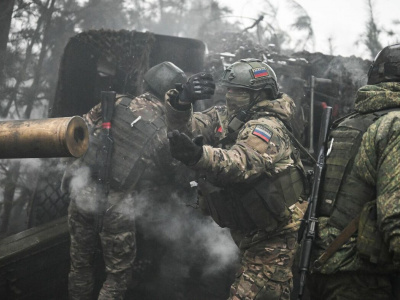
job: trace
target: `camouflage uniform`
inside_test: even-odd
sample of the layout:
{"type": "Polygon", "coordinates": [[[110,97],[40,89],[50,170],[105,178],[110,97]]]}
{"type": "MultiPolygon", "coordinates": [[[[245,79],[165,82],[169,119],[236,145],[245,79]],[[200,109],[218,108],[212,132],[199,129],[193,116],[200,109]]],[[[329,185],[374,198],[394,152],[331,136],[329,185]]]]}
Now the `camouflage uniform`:
{"type": "MultiPolygon", "coordinates": [[[[223,192],[227,194],[236,185],[246,187],[263,176],[272,178],[298,163],[302,169],[301,162],[294,159],[295,148],[285,129],[285,123],[291,119],[294,111],[294,102],[288,95],[282,95],[279,99],[259,101],[251,110],[252,117],[241,129],[236,139],[218,148],[211,146],[221,144],[228,133],[227,107],[214,107],[202,113],[194,113],[190,110],[177,111],[167,101],[167,120],[168,130],[177,130],[193,137],[201,134],[204,139],[203,154],[199,161],[192,168],[209,182],[218,187],[222,187],[223,192]],[[257,128],[261,128],[268,136],[261,137],[257,136],[257,128]]],[[[218,224],[230,228],[232,237],[240,250],[241,260],[241,267],[231,288],[229,299],[289,299],[292,286],[292,276],[291,269],[296,249],[296,233],[298,226],[295,215],[291,214],[289,218],[275,227],[271,223],[271,228],[255,229],[244,229],[233,226],[218,224]]],[[[172,90],[167,93],[167,100],[177,96],[177,91],[172,90]]],[[[301,213],[295,205],[290,208],[297,213],[301,213]]],[[[204,206],[200,197],[200,205],[206,212],[210,213],[204,206]]]]}
{"type": "MultiPolygon", "coordinates": [[[[365,202],[368,197],[376,198],[377,218],[377,224],[379,231],[383,233],[383,241],[395,256],[400,257],[400,224],[399,220],[400,210],[399,200],[400,194],[399,182],[400,178],[400,170],[396,167],[400,162],[400,111],[391,111],[377,119],[367,130],[364,134],[350,170],[346,170],[347,178],[344,182],[343,186],[351,180],[357,180],[359,185],[365,185],[369,195],[362,196],[365,202]]],[[[391,275],[398,271],[398,265],[389,262],[376,264],[362,257],[357,247],[357,233],[356,233],[319,269],[313,268],[309,281],[309,287],[312,299],[392,299],[392,292],[391,275]]],[[[363,115],[387,109],[400,108],[400,82],[387,82],[373,85],[367,85],[359,89],[355,103],[355,110],[363,115]]],[[[328,246],[341,232],[343,228],[338,228],[332,220],[333,213],[329,216],[319,217],[318,228],[312,261],[319,257],[328,246]]],[[[332,211],[346,211],[340,198],[346,196],[342,193],[338,197],[332,211]]],[[[354,216],[360,213],[362,206],[358,211],[351,209],[346,210],[354,216]]],[[[338,146],[333,141],[333,149],[338,146]]],[[[372,243],[371,247],[377,246],[372,243]]],[[[326,198],[322,197],[322,202],[326,198]]]]}
{"type": "MultiPolygon", "coordinates": [[[[135,153],[142,164],[141,172],[131,175],[139,177],[139,181],[132,181],[131,186],[125,186],[122,190],[115,185],[111,184],[111,189],[106,201],[105,211],[100,217],[102,221],[102,229],[99,235],[107,276],[106,280],[103,285],[98,299],[123,299],[131,274],[136,252],[134,212],[134,196],[132,189],[136,194],[145,189],[150,198],[154,189],[159,190],[164,186],[168,186],[174,179],[175,169],[178,165],[177,161],[173,161],[168,148],[168,142],[166,138],[166,126],[156,131],[152,138],[148,139],[142,153],[135,153]]],[[[69,209],[69,229],[71,237],[71,268],[69,276],[69,293],[70,299],[92,299],[94,283],[94,259],[99,247],[96,226],[96,219],[99,213],[97,208],[102,196],[97,192],[91,169],[91,165],[88,152],[82,159],[76,161],[65,177],[71,178],[71,201],[69,209]]],[[[153,121],[157,118],[164,118],[164,105],[149,92],[135,98],[130,102],[128,107],[135,117],[139,116],[142,118],[137,122],[153,121]]],[[[91,133],[91,139],[100,133],[101,125],[101,106],[97,105],[84,116],[91,133]]],[[[121,163],[131,167],[127,162],[127,157],[113,155],[110,162],[113,167],[121,163]]],[[[132,138],[133,127],[131,123],[126,123],[126,139],[132,138]]],[[[113,123],[121,117],[115,112],[113,118],[113,123]]],[[[120,105],[124,98],[120,98],[116,103],[120,105]]],[[[136,148],[130,151],[138,151],[136,148]]]]}

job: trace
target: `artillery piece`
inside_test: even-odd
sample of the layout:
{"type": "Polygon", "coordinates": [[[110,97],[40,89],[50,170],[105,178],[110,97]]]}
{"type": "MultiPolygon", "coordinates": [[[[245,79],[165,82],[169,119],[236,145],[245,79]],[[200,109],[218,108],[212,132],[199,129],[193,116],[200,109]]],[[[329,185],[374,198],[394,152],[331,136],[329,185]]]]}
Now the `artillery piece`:
{"type": "Polygon", "coordinates": [[[0,158],[39,158],[62,157],[79,157],[83,155],[88,148],[89,141],[87,125],[81,117],[77,116],[72,117],[41,119],[0,121],[0,158]]]}

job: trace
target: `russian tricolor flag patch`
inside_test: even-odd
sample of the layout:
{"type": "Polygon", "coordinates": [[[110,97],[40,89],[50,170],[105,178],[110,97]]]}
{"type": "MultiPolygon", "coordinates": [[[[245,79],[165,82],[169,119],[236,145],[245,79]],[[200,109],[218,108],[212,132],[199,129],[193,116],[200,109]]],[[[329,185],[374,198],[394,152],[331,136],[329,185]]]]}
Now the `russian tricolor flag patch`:
{"type": "Polygon", "coordinates": [[[266,69],[264,68],[254,68],[256,69],[252,69],[254,76],[254,78],[258,78],[267,76],[269,75],[266,69]]]}
{"type": "Polygon", "coordinates": [[[252,134],[260,138],[266,142],[268,143],[270,140],[272,136],[272,132],[267,128],[265,126],[257,125],[255,129],[253,130],[252,134]]]}

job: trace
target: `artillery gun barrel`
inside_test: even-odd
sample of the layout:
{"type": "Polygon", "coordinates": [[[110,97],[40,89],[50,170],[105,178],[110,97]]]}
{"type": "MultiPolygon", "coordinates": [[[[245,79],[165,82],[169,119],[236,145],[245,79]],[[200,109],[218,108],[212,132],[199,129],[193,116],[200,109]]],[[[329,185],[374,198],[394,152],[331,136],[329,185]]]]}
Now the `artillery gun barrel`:
{"type": "Polygon", "coordinates": [[[84,120],[77,115],[72,117],[22,120],[0,121],[0,158],[39,158],[62,157],[81,157],[86,151],[89,144],[88,128],[84,120]]]}

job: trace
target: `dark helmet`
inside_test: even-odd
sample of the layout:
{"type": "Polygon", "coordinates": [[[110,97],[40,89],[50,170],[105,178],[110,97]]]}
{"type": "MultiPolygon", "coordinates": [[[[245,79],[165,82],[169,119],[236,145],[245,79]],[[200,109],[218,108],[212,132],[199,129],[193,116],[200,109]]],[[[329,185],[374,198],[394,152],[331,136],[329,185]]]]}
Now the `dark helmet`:
{"type": "Polygon", "coordinates": [[[368,80],[367,84],[375,84],[383,82],[396,82],[400,81],[400,44],[395,44],[384,48],[378,53],[370,67],[368,74],[368,80]]]}
{"type": "Polygon", "coordinates": [[[175,83],[185,83],[187,80],[185,73],[179,68],[171,62],[164,62],[154,66],[147,71],[144,76],[145,83],[152,93],[154,93],[159,99],[163,101],[165,93],[169,90],[175,88],[175,83]]]}
{"type": "Polygon", "coordinates": [[[247,59],[242,59],[239,61],[234,63],[227,68],[222,76],[221,83],[223,86],[235,88],[242,88],[247,89],[252,91],[256,91],[269,90],[273,99],[278,98],[279,90],[277,82],[277,78],[274,71],[270,66],[258,59],[249,58],[247,59]]]}

